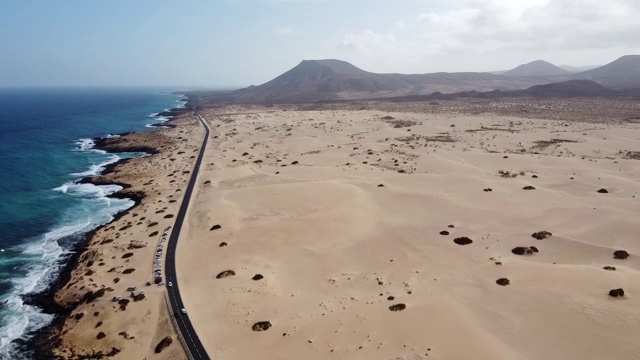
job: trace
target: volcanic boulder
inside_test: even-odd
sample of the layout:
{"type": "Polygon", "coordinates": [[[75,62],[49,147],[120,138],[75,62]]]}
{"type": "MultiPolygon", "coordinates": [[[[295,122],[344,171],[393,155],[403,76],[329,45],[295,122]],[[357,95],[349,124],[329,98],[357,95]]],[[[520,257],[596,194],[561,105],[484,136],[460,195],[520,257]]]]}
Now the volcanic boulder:
{"type": "Polygon", "coordinates": [[[609,296],[614,297],[624,297],[624,290],[621,288],[617,288],[619,289],[613,289],[609,291],[609,296]]]}
{"type": "Polygon", "coordinates": [[[629,257],[629,253],[627,251],[621,250],[617,250],[613,252],[614,258],[615,259],[619,259],[623,260],[628,258],[629,257]]]}
{"type": "Polygon", "coordinates": [[[223,271],[216,276],[217,279],[221,279],[232,276],[234,276],[237,274],[232,270],[226,270],[224,271],[223,271]]]}
{"type": "Polygon", "coordinates": [[[264,331],[268,330],[272,325],[269,321],[261,321],[256,323],[252,326],[252,330],[257,332],[264,331]]]}
{"type": "Polygon", "coordinates": [[[534,233],[531,236],[536,239],[541,240],[549,237],[553,234],[547,231],[539,231],[534,233]]]}
{"type": "Polygon", "coordinates": [[[473,241],[467,237],[460,237],[454,239],[454,243],[458,244],[459,245],[467,245],[472,243],[473,241]]]}

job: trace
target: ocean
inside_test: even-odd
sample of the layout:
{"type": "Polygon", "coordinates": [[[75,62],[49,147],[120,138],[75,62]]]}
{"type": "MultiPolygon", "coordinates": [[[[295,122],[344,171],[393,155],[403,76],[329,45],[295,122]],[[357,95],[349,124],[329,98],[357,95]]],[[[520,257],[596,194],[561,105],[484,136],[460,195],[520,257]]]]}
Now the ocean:
{"type": "Polygon", "coordinates": [[[99,174],[105,166],[126,157],[145,156],[139,153],[111,154],[93,148],[92,138],[110,136],[125,132],[151,130],[150,125],[168,120],[157,115],[164,110],[184,106],[185,102],[183,97],[162,89],[0,89],[0,358],[20,359],[25,357],[13,342],[50,323],[53,316],[23,302],[21,295],[43,291],[55,279],[65,258],[76,243],[88,232],[112,220],[115,214],[134,205],[132,200],[105,197],[121,188],[116,185],[97,186],[90,184],[78,184],[73,182],[84,177],[99,174]]]}

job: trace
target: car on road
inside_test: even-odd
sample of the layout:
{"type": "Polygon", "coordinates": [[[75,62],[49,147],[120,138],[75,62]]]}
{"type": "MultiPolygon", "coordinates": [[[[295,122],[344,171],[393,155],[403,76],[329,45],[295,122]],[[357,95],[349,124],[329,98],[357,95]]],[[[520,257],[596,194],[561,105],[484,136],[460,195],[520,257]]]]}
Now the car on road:
{"type": "Polygon", "coordinates": [[[172,287],[172,282],[168,282],[167,285],[168,287],[172,287]]]}
{"type": "Polygon", "coordinates": [[[182,308],[181,311],[182,314],[186,314],[187,312],[185,308],[182,308]]]}

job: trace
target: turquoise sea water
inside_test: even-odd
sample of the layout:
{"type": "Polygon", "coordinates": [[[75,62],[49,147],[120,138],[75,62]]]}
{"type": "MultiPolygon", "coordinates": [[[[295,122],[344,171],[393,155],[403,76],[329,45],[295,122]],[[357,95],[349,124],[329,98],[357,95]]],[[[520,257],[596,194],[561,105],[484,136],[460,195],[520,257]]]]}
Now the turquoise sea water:
{"type": "Polygon", "coordinates": [[[21,358],[12,342],[49,323],[53,316],[43,313],[37,308],[24,304],[20,295],[41,291],[51,283],[72,246],[87,232],[111,220],[116,213],[132,206],[134,201],[123,199],[112,199],[105,196],[119,190],[119,186],[96,186],[89,184],[75,184],[74,180],[97,174],[108,164],[125,157],[138,156],[143,154],[109,154],[92,148],[92,138],[108,136],[124,132],[149,130],[149,125],[166,119],[154,115],[164,110],[185,105],[182,97],[160,89],[0,89],[0,358],[21,358]]]}

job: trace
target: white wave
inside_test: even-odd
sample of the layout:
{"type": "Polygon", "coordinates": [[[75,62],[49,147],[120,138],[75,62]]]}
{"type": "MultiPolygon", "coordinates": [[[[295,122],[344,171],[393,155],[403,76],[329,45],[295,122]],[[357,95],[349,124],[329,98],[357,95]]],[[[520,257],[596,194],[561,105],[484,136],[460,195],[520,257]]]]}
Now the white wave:
{"type": "Polygon", "coordinates": [[[89,151],[102,154],[106,154],[106,151],[97,149],[94,148],[96,142],[92,139],[83,138],[75,142],[77,146],[75,150],[76,151],[89,151]]]}
{"type": "Polygon", "coordinates": [[[104,137],[107,138],[118,138],[122,136],[118,134],[117,134],[108,134],[104,137]]]}
{"type": "Polygon", "coordinates": [[[93,139],[83,138],[84,139],[79,139],[76,143],[77,146],[78,144],[78,149],[81,150],[85,150],[92,149],[95,145],[95,143],[93,139]]]}
{"type": "Polygon", "coordinates": [[[110,199],[105,196],[122,188],[118,186],[96,186],[89,184],[75,184],[68,187],[68,193],[75,185],[88,189],[85,185],[91,186],[100,190],[93,191],[93,195],[82,203],[80,212],[76,209],[67,214],[74,220],[59,225],[31,242],[24,245],[16,246],[12,250],[20,253],[21,262],[28,263],[29,267],[26,276],[11,278],[12,290],[9,295],[0,300],[4,302],[2,310],[5,320],[0,329],[0,358],[6,357],[13,359],[18,356],[11,342],[32,331],[47,325],[52,320],[53,316],[43,313],[37,308],[23,303],[21,295],[45,290],[57,274],[60,258],[69,253],[60,246],[58,241],[69,236],[83,234],[103,224],[110,222],[118,212],[126,210],[134,205],[134,201],[126,199],[110,199]],[[96,198],[99,193],[103,197],[96,198]]]}
{"type": "Polygon", "coordinates": [[[70,182],[58,187],[52,190],[57,191],[71,195],[78,196],[90,198],[100,198],[105,197],[123,189],[123,187],[118,185],[96,185],[88,183],[78,183],[70,182]]]}
{"type": "Polygon", "coordinates": [[[99,174],[104,170],[107,165],[115,163],[121,159],[118,155],[112,154],[109,158],[101,163],[92,165],[90,166],[89,170],[79,173],[73,173],[70,175],[80,177],[95,176],[99,174]]]}

